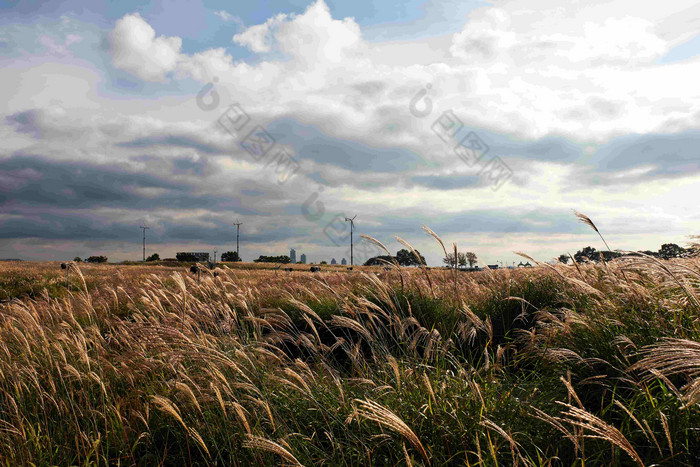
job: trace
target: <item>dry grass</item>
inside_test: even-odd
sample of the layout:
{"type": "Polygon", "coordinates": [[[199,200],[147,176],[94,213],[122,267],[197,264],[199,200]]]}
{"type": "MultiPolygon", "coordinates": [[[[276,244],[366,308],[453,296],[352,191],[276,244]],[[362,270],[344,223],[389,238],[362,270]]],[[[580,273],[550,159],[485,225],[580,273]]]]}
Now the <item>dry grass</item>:
{"type": "Polygon", "coordinates": [[[570,465],[576,463],[697,465],[700,461],[700,317],[698,303],[700,260],[693,258],[670,261],[639,257],[598,264],[558,265],[524,270],[469,273],[439,269],[412,268],[333,270],[313,273],[222,267],[216,277],[205,270],[199,279],[183,270],[157,266],[79,265],[66,274],[56,264],[0,263],[5,302],[0,305],[0,457],[6,465],[94,464],[295,465],[479,464],[570,465]]]}

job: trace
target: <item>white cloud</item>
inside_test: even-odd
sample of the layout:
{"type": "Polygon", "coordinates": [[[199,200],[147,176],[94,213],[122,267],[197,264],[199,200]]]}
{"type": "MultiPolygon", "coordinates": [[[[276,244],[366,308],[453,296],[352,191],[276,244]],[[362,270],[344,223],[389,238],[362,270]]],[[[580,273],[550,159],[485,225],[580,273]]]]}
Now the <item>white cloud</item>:
{"type": "Polygon", "coordinates": [[[629,11],[620,16],[599,17],[587,15],[585,9],[579,10],[572,9],[569,13],[575,20],[561,18],[557,11],[540,11],[534,28],[530,22],[534,19],[530,12],[508,11],[501,8],[488,7],[477,10],[471,15],[461,31],[453,36],[453,42],[450,50],[455,57],[480,63],[486,62],[513,63],[526,66],[535,63],[575,69],[578,65],[651,63],[669,50],[670,42],[656,33],[654,22],[644,18],[629,16],[629,11]]]}
{"type": "Polygon", "coordinates": [[[654,24],[647,20],[628,16],[623,18],[608,18],[603,22],[590,22],[584,25],[584,35],[577,40],[573,41],[569,58],[575,61],[598,59],[616,62],[635,62],[650,63],[654,60],[661,57],[669,48],[669,44],[654,33],[654,24]]]}
{"type": "Polygon", "coordinates": [[[516,44],[516,34],[510,30],[510,20],[509,15],[506,11],[496,8],[488,8],[467,22],[461,32],[454,35],[451,51],[454,56],[469,60],[491,60],[501,53],[506,52],[516,44]]]}
{"type": "Polygon", "coordinates": [[[688,78],[696,76],[700,61],[690,60],[674,66],[654,66],[654,62],[689,31],[676,17],[684,4],[675,9],[645,8],[631,9],[629,0],[596,3],[564,11],[552,0],[539,0],[539,9],[516,0],[474,10],[452,41],[430,40],[430,47],[417,47],[415,42],[366,43],[359,26],[352,18],[334,19],[324,1],[318,0],[299,15],[278,14],[237,34],[233,41],[261,55],[261,61],[255,64],[234,61],[224,48],[205,50],[193,55],[179,54],[179,38],[155,38],[155,32],[139,16],[129,15],[121,20],[143,31],[145,46],[127,49],[133,56],[115,57],[115,64],[149,80],[163,80],[172,72],[174,77],[191,77],[204,83],[219,77],[219,90],[225,98],[241,99],[266,119],[290,114],[301,120],[322,125],[326,131],[372,144],[413,140],[419,143],[411,149],[429,153],[429,126],[405,113],[411,97],[428,82],[432,84],[431,98],[437,113],[452,108],[467,125],[508,133],[516,137],[536,139],[550,135],[562,135],[578,141],[598,143],[623,133],[693,129],[700,106],[688,78]],[[153,61],[151,53],[144,53],[160,41],[173,46],[167,60],[153,61]],[[372,82],[381,92],[370,95],[357,90],[372,82]],[[663,34],[656,31],[655,22],[665,25],[663,34]],[[672,86],[658,86],[660,82],[677,83],[672,86]],[[396,129],[389,135],[383,130],[388,127],[396,129]],[[385,60],[388,55],[402,59],[385,60]],[[673,112],[666,111],[672,101],[673,112]]]}
{"type": "Polygon", "coordinates": [[[329,9],[323,0],[317,0],[314,4],[310,5],[303,14],[288,16],[284,14],[277,15],[269,19],[264,23],[249,27],[244,31],[234,36],[233,40],[240,45],[246,46],[256,53],[267,53],[275,48],[301,62],[308,64],[317,64],[325,62],[339,63],[362,44],[361,32],[358,24],[351,17],[340,20],[333,19],[329,9]]]}
{"type": "Polygon", "coordinates": [[[164,81],[168,73],[174,71],[181,58],[180,52],[182,41],[179,37],[166,37],[162,36],[156,37],[154,29],[137,13],[127,15],[118,20],[111,35],[112,56],[115,67],[129,72],[146,81],[164,81]]]}
{"type": "Polygon", "coordinates": [[[274,33],[279,24],[285,20],[288,15],[280,14],[269,19],[264,23],[246,28],[243,32],[237,34],[233,37],[233,41],[239,45],[247,47],[252,51],[256,53],[264,53],[270,51],[274,33]]]}
{"type": "Polygon", "coordinates": [[[350,56],[362,43],[361,31],[358,24],[351,18],[340,20],[333,19],[327,6],[322,0],[318,0],[302,14],[287,22],[283,22],[279,27],[279,31],[276,37],[282,51],[308,64],[319,62],[327,62],[339,63],[344,59],[350,56]]]}

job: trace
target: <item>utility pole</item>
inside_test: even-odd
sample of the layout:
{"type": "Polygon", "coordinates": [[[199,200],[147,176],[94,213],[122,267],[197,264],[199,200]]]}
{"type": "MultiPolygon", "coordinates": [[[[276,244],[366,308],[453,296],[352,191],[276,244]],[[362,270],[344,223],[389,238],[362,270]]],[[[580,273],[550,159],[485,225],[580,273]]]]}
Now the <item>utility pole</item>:
{"type": "Polygon", "coordinates": [[[351,231],[350,235],[351,239],[351,268],[354,264],[353,255],[353,239],[354,223],[354,219],[358,216],[356,215],[352,218],[345,218],[345,221],[349,221],[351,226],[351,231]]]}
{"type": "Polygon", "coordinates": [[[150,228],[145,226],[140,226],[141,229],[143,229],[143,262],[145,262],[146,258],[145,254],[146,250],[146,230],[150,228]]]}
{"type": "Polygon", "coordinates": [[[240,262],[239,243],[239,229],[241,224],[243,223],[237,222],[233,224],[237,227],[236,246],[236,252],[239,260],[240,262]]]}

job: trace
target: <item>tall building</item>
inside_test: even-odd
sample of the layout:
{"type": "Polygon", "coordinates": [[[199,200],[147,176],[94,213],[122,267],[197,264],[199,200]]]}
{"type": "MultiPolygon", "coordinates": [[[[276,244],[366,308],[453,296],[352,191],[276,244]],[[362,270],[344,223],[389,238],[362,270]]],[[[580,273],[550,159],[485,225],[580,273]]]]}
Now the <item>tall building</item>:
{"type": "Polygon", "coordinates": [[[296,263],[296,251],[292,248],[290,251],[290,259],[292,264],[295,263],[296,263]]]}
{"type": "Polygon", "coordinates": [[[333,265],[337,264],[337,262],[335,258],[332,258],[331,263],[329,263],[333,265]]]}
{"type": "Polygon", "coordinates": [[[347,265],[347,260],[344,258],[342,258],[341,263],[341,265],[347,265]]]}
{"type": "Polygon", "coordinates": [[[302,264],[306,264],[306,256],[305,254],[301,254],[300,259],[300,263],[302,264]]]}

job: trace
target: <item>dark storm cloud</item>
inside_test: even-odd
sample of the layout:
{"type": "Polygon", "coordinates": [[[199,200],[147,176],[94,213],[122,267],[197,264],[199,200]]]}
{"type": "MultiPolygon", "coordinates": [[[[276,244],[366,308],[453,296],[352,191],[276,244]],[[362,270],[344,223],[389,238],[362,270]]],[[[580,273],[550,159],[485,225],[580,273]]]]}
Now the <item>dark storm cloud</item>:
{"type": "Polygon", "coordinates": [[[159,167],[161,172],[166,167],[172,167],[172,173],[178,175],[188,175],[205,176],[213,173],[216,169],[209,164],[206,158],[192,157],[185,156],[179,157],[168,157],[145,155],[130,158],[134,161],[142,162],[151,167],[159,167]]]}
{"type": "MultiPolygon", "coordinates": [[[[50,212],[34,210],[23,212],[21,216],[6,216],[0,220],[0,238],[6,239],[23,238],[34,238],[50,240],[65,240],[86,241],[90,240],[111,241],[121,240],[137,242],[140,238],[137,221],[127,220],[107,220],[88,211],[66,211],[50,212]]],[[[230,243],[235,234],[230,223],[223,222],[210,214],[196,217],[196,224],[165,220],[154,223],[148,233],[149,244],[156,244],[192,242],[219,244],[230,243]]],[[[271,223],[253,234],[247,233],[246,242],[259,244],[282,241],[298,235],[298,231],[288,225],[275,225],[271,223]]]]}
{"type": "MultiPolygon", "coordinates": [[[[560,137],[552,136],[532,141],[521,140],[502,134],[487,131],[475,130],[489,147],[488,155],[501,157],[507,160],[520,161],[519,167],[526,167],[525,162],[529,160],[576,165],[577,176],[571,182],[582,186],[621,183],[638,183],[648,180],[662,178],[674,178],[697,174],[700,169],[700,131],[690,131],[668,135],[659,134],[639,135],[631,135],[615,138],[608,142],[599,146],[591,156],[584,155],[583,144],[575,143],[560,137]],[[620,177],[618,173],[632,170],[643,166],[651,166],[650,170],[620,177]]],[[[432,180],[437,188],[441,184],[432,180]]]]}
{"type": "MultiPolygon", "coordinates": [[[[417,185],[440,190],[451,190],[482,187],[485,183],[479,176],[457,173],[461,170],[469,170],[454,152],[455,143],[445,143],[443,153],[438,157],[428,154],[418,155],[405,148],[372,147],[356,142],[328,136],[316,127],[300,123],[290,117],[277,120],[267,125],[266,129],[278,143],[292,146],[298,160],[307,160],[316,165],[310,172],[310,178],[321,178],[316,182],[335,186],[346,185],[361,189],[384,189],[392,186],[401,189],[417,185]],[[339,168],[359,175],[349,177],[343,172],[333,172],[333,168],[339,168]],[[448,175],[441,174],[446,167],[453,172],[448,175]]],[[[655,165],[652,171],[625,179],[632,183],[655,177],[679,177],[698,171],[699,166],[696,148],[700,142],[700,133],[691,131],[680,135],[635,135],[615,139],[599,147],[592,156],[584,156],[583,145],[555,135],[536,140],[521,140],[505,134],[474,128],[464,127],[461,133],[476,132],[489,148],[483,161],[498,156],[521,167],[510,182],[520,185],[527,179],[527,160],[566,164],[583,164],[588,167],[575,169],[581,176],[574,182],[579,185],[596,185],[620,182],[619,178],[608,174],[650,164],[655,165]]],[[[134,149],[163,148],[171,147],[192,149],[203,156],[236,152],[250,162],[254,162],[253,158],[244,153],[233,138],[225,147],[205,141],[199,135],[175,129],[169,134],[152,136],[116,143],[117,147],[134,149]]],[[[43,130],[43,114],[28,110],[5,118],[19,131],[39,136],[43,130]]],[[[172,160],[170,168],[172,174],[189,174],[202,176],[208,174],[205,159],[179,158],[172,160]]],[[[369,83],[365,92],[376,92],[374,84],[369,83]]]]}
{"type": "MultiPolygon", "coordinates": [[[[618,138],[600,146],[592,156],[584,155],[584,145],[558,136],[549,136],[536,140],[521,140],[506,134],[465,127],[462,132],[474,131],[489,147],[483,161],[497,156],[507,161],[513,161],[521,169],[510,182],[521,185],[527,180],[527,161],[535,161],[564,164],[587,165],[586,169],[577,169],[581,176],[575,183],[585,185],[614,183],[620,179],[610,174],[652,164],[654,169],[642,175],[628,177],[628,182],[634,183],[656,177],[679,177],[697,173],[700,168],[700,154],[696,148],[700,147],[700,132],[689,132],[679,135],[636,135],[618,138]]],[[[468,169],[455,153],[453,145],[445,143],[443,154],[438,158],[427,155],[418,155],[405,148],[377,148],[328,136],[314,127],[301,124],[290,117],[273,122],[267,128],[278,142],[294,146],[298,159],[305,159],[329,167],[338,167],[358,174],[358,177],[334,176],[321,168],[322,175],[312,171],[311,178],[322,184],[347,185],[363,189],[395,187],[401,188],[419,185],[433,189],[448,190],[483,187],[483,180],[478,175],[458,174],[459,169],[468,169]],[[441,168],[449,168],[457,171],[450,174],[434,173],[441,168]]]]}
{"type": "MultiPolygon", "coordinates": [[[[488,148],[483,154],[484,160],[492,157],[513,158],[559,163],[570,163],[579,161],[583,154],[583,146],[559,136],[548,136],[534,140],[527,140],[519,139],[506,133],[502,133],[464,125],[451,142],[444,142],[443,161],[463,164],[454,151],[456,146],[461,143],[463,138],[471,133],[476,134],[479,138],[488,148]]],[[[435,140],[439,142],[438,136],[434,136],[435,140]]],[[[432,159],[426,157],[427,161],[432,159]]]]}
{"type": "MultiPolygon", "coordinates": [[[[202,177],[197,176],[186,182],[113,165],[101,165],[72,161],[53,161],[34,155],[17,155],[0,161],[0,238],[36,238],[60,240],[115,240],[136,241],[134,227],[146,214],[155,220],[148,239],[156,243],[179,242],[200,242],[225,243],[231,239],[231,224],[222,220],[222,212],[269,220],[255,236],[255,242],[274,242],[299,235],[288,219],[274,217],[286,195],[283,188],[262,186],[250,180],[236,180],[236,195],[229,196],[212,193],[216,188],[201,192],[195,182],[202,182],[202,177]],[[196,212],[180,220],[170,219],[158,209],[171,211],[190,210],[196,212]],[[97,209],[118,209],[119,215],[109,214],[109,220],[97,214],[97,209]]],[[[145,156],[137,159],[164,174],[183,173],[200,173],[206,170],[206,163],[186,158],[176,158],[172,163],[173,171],[162,158],[145,156]]]]}
{"type": "MultiPolygon", "coordinates": [[[[34,155],[16,155],[8,159],[0,160],[0,205],[6,213],[21,214],[24,207],[42,207],[48,211],[64,209],[113,208],[149,210],[154,208],[231,210],[243,215],[256,215],[270,208],[269,203],[260,203],[260,196],[245,196],[217,194],[214,189],[202,191],[198,186],[203,180],[196,173],[206,167],[183,157],[173,165],[179,168],[172,169],[161,159],[140,158],[151,163],[149,170],[164,175],[155,175],[139,170],[112,165],[101,165],[72,161],[53,161],[34,155]],[[188,178],[190,166],[195,174],[188,178]],[[185,174],[176,179],[178,173],[185,174]]],[[[266,187],[264,192],[256,182],[247,180],[236,180],[236,186],[263,193],[272,201],[283,199],[286,194],[278,187],[266,187]]]]}
{"type": "Polygon", "coordinates": [[[637,135],[620,137],[603,146],[591,156],[583,161],[583,165],[574,168],[574,174],[571,178],[572,185],[577,187],[596,186],[621,186],[632,185],[656,180],[673,179],[697,175],[700,171],[700,132],[690,131],[674,135],[637,135]]]}
{"type": "Polygon", "coordinates": [[[63,209],[72,208],[138,206],[145,202],[159,204],[172,203],[181,195],[188,192],[191,187],[180,182],[173,182],[149,174],[126,170],[117,166],[101,166],[80,162],[53,161],[34,155],[17,155],[0,161],[0,175],[7,179],[13,179],[15,184],[0,186],[0,205],[8,205],[51,206],[63,209]],[[145,188],[160,189],[164,194],[147,200],[135,190],[145,188]]]}
{"type": "Polygon", "coordinates": [[[134,236],[134,224],[129,225],[106,221],[88,213],[33,211],[29,212],[24,211],[20,216],[11,216],[0,221],[0,238],[10,239],[15,238],[37,238],[57,240],[110,240],[127,239],[134,236]]]}
{"type": "Polygon", "coordinates": [[[485,182],[482,177],[474,175],[448,174],[450,175],[423,175],[415,176],[410,179],[413,183],[433,189],[445,190],[449,190],[470,188],[483,185],[485,182]]]}
{"type": "Polygon", "coordinates": [[[610,172],[623,171],[631,168],[648,165],[653,165],[654,169],[642,175],[643,178],[666,177],[673,177],[696,174],[700,169],[700,132],[693,131],[674,135],[655,135],[631,136],[618,138],[602,148],[595,154],[593,161],[596,172],[610,172]]]}
{"type": "Polygon", "coordinates": [[[328,136],[313,126],[304,125],[290,118],[285,118],[272,123],[266,128],[279,143],[291,145],[295,150],[299,158],[311,160],[317,163],[335,166],[355,172],[380,172],[395,173],[413,170],[425,164],[422,158],[406,149],[400,148],[371,147],[355,141],[348,141],[328,136]]]}

